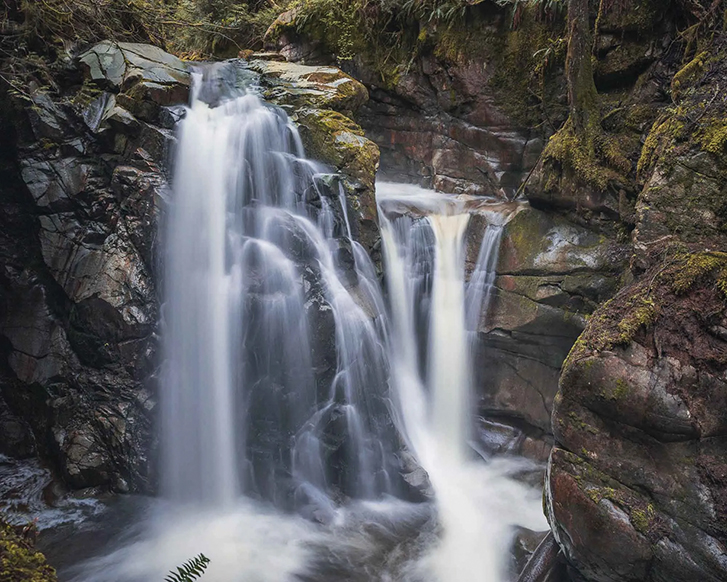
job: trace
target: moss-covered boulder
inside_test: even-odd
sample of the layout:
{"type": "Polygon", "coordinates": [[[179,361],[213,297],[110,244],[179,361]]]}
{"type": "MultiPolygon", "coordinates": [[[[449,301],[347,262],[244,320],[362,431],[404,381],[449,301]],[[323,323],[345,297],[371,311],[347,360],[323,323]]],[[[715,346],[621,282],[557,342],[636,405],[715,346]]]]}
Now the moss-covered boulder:
{"type": "Polygon", "coordinates": [[[650,270],[643,279],[626,288],[595,313],[564,366],[553,414],[553,428],[558,445],[551,457],[548,491],[548,513],[554,531],[569,559],[587,579],[592,581],[633,580],[715,581],[727,577],[727,382],[727,254],[686,253],[669,256],[650,270]]]}
{"type": "Polygon", "coordinates": [[[344,184],[350,209],[354,212],[354,234],[365,247],[370,249],[378,237],[377,212],[375,197],[375,177],[379,159],[379,149],[374,143],[366,138],[362,129],[350,119],[335,111],[315,109],[302,109],[297,112],[296,118],[307,153],[310,157],[322,160],[335,166],[348,178],[344,184]]]}
{"type": "Polygon", "coordinates": [[[27,526],[13,526],[4,521],[0,515],[0,582],[57,582],[55,570],[47,564],[45,557],[39,552],[34,549],[35,528],[31,525],[27,526]]]}

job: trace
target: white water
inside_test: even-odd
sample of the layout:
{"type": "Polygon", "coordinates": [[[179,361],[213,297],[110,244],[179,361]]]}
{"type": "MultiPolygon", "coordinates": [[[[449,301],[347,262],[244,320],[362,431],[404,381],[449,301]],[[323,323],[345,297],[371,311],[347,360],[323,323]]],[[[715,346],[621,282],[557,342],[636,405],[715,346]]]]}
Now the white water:
{"type": "MultiPolygon", "coordinates": [[[[338,188],[325,189],[326,168],[304,158],[298,132],[282,111],[265,106],[255,94],[241,94],[213,107],[196,97],[180,127],[173,200],[168,221],[164,311],[166,370],[163,397],[163,487],[169,498],[192,503],[204,501],[216,506],[234,503],[242,492],[268,499],[281,507],[302,509],[318,514],[329,509],[332,489],[352,497],[373,498],[392,489],[390,473],[396,464],[385,427],[387,411],[383,401],[387,371],[383,332],[369,312],[376,295],[370,261],[352,239],[344,206],[342,211],[351,249],[344,249],[336,209],[341,200],[338,188]],[[323,316],[332,319],[336,360],[327,385],[313,375],[315,350],[325,351],[328,338],[312,336],[311,329],[323,316]],[[338,263],[345,252],[354,253],[354,272],[338,263]],[[326,464],[331,454],[344,468],[334,475],[326,464]],[[311,301],[324,302],[319,309],[311,301]],[[318,295],[310,287],[321,287],[318,295]]],[[[212,95],[218,81],[213,67],[197,77],[196,95],[212,95]]]]}
{"type": "MultiPolygon", "coordinates": [[[[173,199],[167,219],[164,322],[165,364],[162,400],[163,490],[167,500],[145,518],[143,532],[112,553],[85,564],[73,574],[78,582],[145,582],[162,579],[166,571],[202,551],[212,560],[204,582],[352,581],[371,582],[505,582],[514,525],[545,530],[538,493],[511,478],[524,465],[504,458],[484,464],[469,447],[472,423],[470,341],[491,300],[501,227],[488,227],[469,287],[465,284],[464,245],[472,203],[412,187],[387,184],[378,187],[388,302],[384,299],[375,268],[365,250],[354,240],[343,191],[327,174],[329,169],[305,159],[296,129],[281,111],[265,106],[254,94],[219,95],[218,66],[197,75],[193,101],[180,128],[173,199]],[[409,469],[400,460],[412,456],[427,471],[435,501],[412,503],[401,475],[409,469]],[[335,361],[320,358],[334,346],[335,361]]],[[[490,222],[500,224],[506,217],[489,211],[490,222]]]]}
{"type": "Polygon", "coordinates": [[[440,195],[414,187],[380,183],[377,194],[391,311],[394,322],[392,375],[399,398],[400,422],[412,451],[429,476],[435,495],[442,532],[440,541],[421,563],[423,571],[430,569],[439,582],[495,582],[507,579],[507,553],[515,524],[537,530],[547,527],[539,507],[539,497],[511,477],[517,463],[504,459],[486,464],[475,458],[467,445],[473,420],[471,403],[472,371],[469,341],[491,299],[503,216],[494,214],[494,226],[488,227],[469,286],[465,292],[464,236],[470,216],[467,200],[440,195]],[[421,345],[420,337],[428,337],[428,343],[421,345]]]}

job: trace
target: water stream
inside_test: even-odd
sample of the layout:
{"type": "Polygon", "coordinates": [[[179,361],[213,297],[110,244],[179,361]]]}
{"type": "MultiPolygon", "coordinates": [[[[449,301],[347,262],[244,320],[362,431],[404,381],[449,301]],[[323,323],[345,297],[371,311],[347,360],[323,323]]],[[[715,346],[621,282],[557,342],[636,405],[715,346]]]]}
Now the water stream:
{"type": "Polygon", "coordinates": [[[96,557],[61,571],[61,579],[82,582],[149,582],[162,579],[170,568],[203,551],[212,561],[204,582],[344,581],[499,582],[507,579],[514,526],[545,530],[538,493],[514,478],[525,464],[510,457],[484,461],[472,445],[472,347],[481,318],[488,317],[500,241],[507,216],[475,199],[456,198],[410,186],[380,183],[377,189],[385,272],[385,288],[367,252],[354,238],[344,190],[331,169],[306,158],[296,128],[282,110],[264,104],[255,93],[222,86],[219,65],[196,73],[192,102],[179,128],[172,201],[165,223],[164,362],[162,393],[162,499],[143,506],[144,518],[116,544],[96,551],[96,557]],[[488,225],[468,284],[465,266],[465,239],[472,214],[486,217],[488,225]]]}

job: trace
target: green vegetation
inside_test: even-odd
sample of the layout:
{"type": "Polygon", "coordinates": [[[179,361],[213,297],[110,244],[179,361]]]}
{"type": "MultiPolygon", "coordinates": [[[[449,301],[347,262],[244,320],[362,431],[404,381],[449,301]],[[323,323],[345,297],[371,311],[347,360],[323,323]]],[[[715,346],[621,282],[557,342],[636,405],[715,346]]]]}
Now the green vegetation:
{"type": "Polygon", "coordinates": [[[697,283],[704,282],[707,277],[713,277],[714,283],[721,292],[727,297],[727,253],[719,252],[705,252],[699,253],[678,255],[675,260],[676,266],[671,274],[672,288],[675,294],[683,295],[690,291],[697,283]]]}
{"type": "Polygon", "coordinates": [[[199,555],[189,560],[182,565],[178,567],[176,572],[172,571],[165,577],[165,582],[192,582],[202,577],[208,566],[211,561],[203,554],[199,554],[199,555]]]}
{"type": "Polygon", "coordinates": [[[572,123],[568,122],[563,128],[550,139],[543,154],[543,160],[554,170],[545,186],[548,191],[562,186],[559,177],[565,172],[565,178],[571,180],[575,178],[600,191],[606,190],[609,184],[616,181],[625,182],[625,177],[631,166],[618,144],[618,138],[611,139],[597,127],[582,136],[577,135],[572,123]],[[620,172],[612,167],[617,167],[620,172]]]}
{"type": "Polygon", "coordinates": [[[677,101],[680,95],[687,89],[695,84],[704,74],[706,64],[709,58],[709,51],[701,52],[674,75],[671,85],[672,97],[677,101]]]}
{"type": "Polygon", "coordinates": [[[85,46],[106,39],[150,43],[190,58],[237,56],[240,49],[261,49],[264,33],[280,12],[286,8],[291,0],[282,0],[278,3],[259,0],[21,0],[15,14],[11,11],[1,16],[4,22],[13,22],[12,28],[20,28],[22,37],[36,50],[61,54],[75,45],[85,46]]]}
{"type": "Polygon", "coordinates": [[[653,526],[656,515],[654,506],[650,503],[648,503],[645,508],[635,508],[630,511],[630,521],[637,531],[645,535],[649,533],[653,526]]]}
{"type": "Polygon", "coordinates": [[[39,552],[35,551],[34,546],[36,531],[33,525],[18,527],[10,525],[0,517],[0,582],[57,582],[55,570],[47,564],[44,556],[39,552]]]}

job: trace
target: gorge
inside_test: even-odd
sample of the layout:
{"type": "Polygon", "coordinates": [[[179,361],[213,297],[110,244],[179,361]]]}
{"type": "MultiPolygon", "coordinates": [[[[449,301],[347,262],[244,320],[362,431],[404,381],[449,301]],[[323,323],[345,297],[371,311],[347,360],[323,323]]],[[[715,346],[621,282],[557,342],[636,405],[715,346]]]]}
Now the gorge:
{"type": "Polygon", "coordinates": [[[23,559],[35,563],[40,581],[56,577],[32,549],[35,535],[21,523],[37,517],[38,543],[61,580],[161,580],[170,569],[202,551],[212,559],[203,580],[488,580],[571,580],[578,582],[723,580],[725,576],[726,398],[724,200],[726,179],[723,2],[537,2],[429,0],[419,3],[314,0],[274,6],[219,1],[199,22],[183,20],[206,4],[141,2],[96,22],[85,17],[86,0],[67,9],[78,42],[68,41],[66,25],[42,12],[47,4],[7,3],[3,31],[0,281],[0,558],[13,579],[24,580],[23,559]]]}

